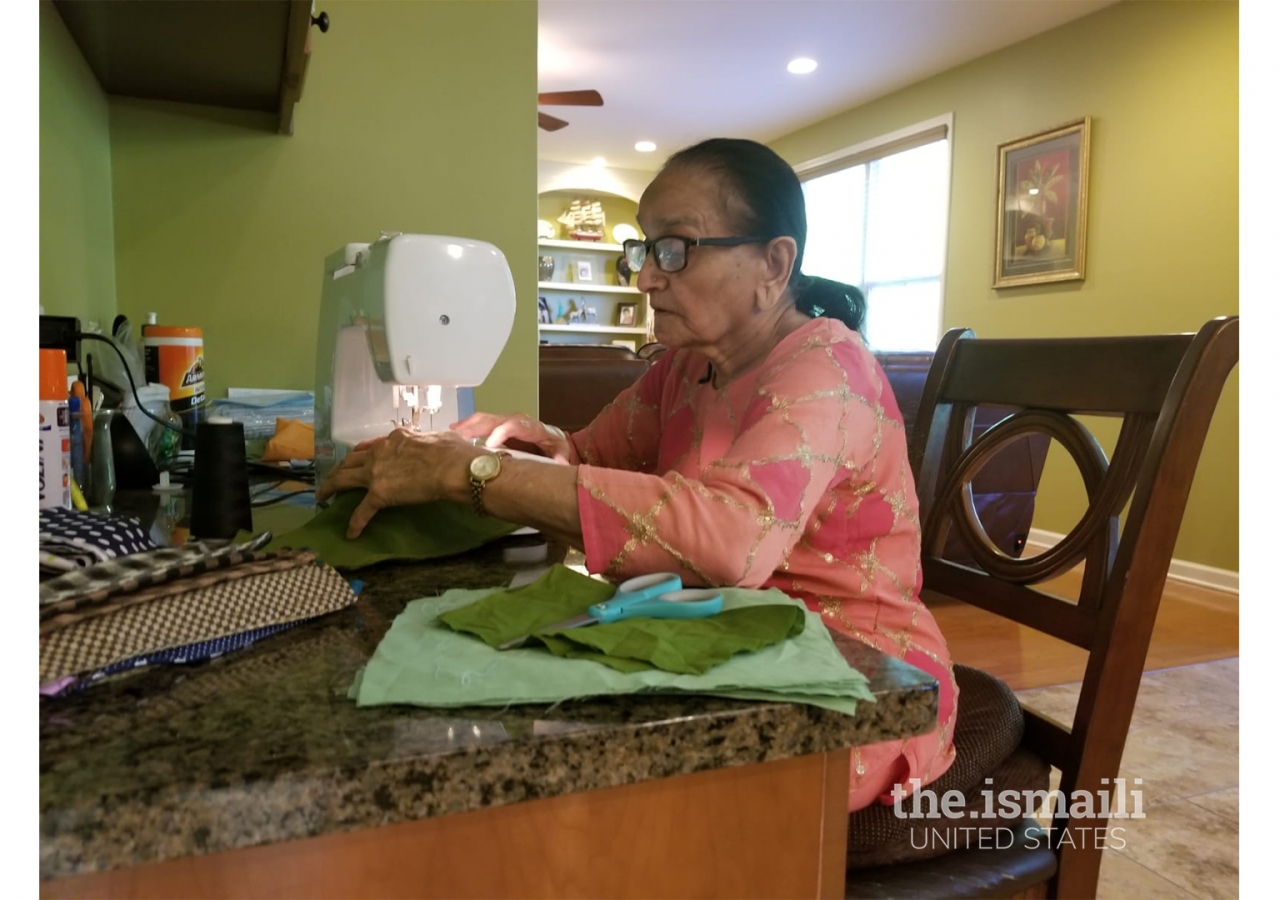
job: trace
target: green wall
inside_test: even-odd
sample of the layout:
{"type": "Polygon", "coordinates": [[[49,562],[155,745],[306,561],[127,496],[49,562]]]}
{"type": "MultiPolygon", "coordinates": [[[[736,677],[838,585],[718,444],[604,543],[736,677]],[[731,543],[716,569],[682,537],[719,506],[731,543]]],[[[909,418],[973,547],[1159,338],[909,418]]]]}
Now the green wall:
{"type": "Polygon", "coordinates": [[[40,3],[40,175],[40,303],[50,315],[71,315],[81,319],[82,328],[96,321],[104,332],[109,330],[116,311],[111,165],[107,99],[53,5],[45,0],[40,3]]]}
{"type": "Polygon", "coordinates": [[[504,252],[516,281],[519,311],[508,346],[477,398],[482,409],[536,411],[536,103],[537,3],[453,2],[330,2],[324,7],[333,23],[327,35],[312,31],[313,51],[292,137],[276,135],[262,117],[191,106],[111,98],[111,147],[114,176],[117,284],[120,309],[132,318],[157,311],[159,322],[203,327],[209,384],[213,397],[232,386],[312,389],[324,258],[347,243],[375,240],[381,230],[452,234],[493,242],[504,252]]]}
{"type": "MultiPolygon", "coordinates": [[[[947,112],[954,113],[953,166],[943,327],[967,326],[986,337],[1107,335],[1194,331],[1211,317],[1238,313],[1238,6],[1230,2],[1131,2],[1108,8],[782,138],[772,145],[793,165],[947,112]],[[990,288],[994,250],[996,145],[1084,116],[1093,116],[1086,281],[997,291],[990,288]]],[[[1176,551],[1177,558],[1231,570],[1238,570],[1238,374],[1233,374],[1220,401],[1198,470],[1176,551]]],[[[1057,533],[1069,530],[1086,507],[1083,487],[1067,454],[1054,444],[1042,484],[1034,525],[1057,533]]],[[[1099,435],[1105,446],[1113,444],[1116,430],[1108,421],[1099,435]]]]}

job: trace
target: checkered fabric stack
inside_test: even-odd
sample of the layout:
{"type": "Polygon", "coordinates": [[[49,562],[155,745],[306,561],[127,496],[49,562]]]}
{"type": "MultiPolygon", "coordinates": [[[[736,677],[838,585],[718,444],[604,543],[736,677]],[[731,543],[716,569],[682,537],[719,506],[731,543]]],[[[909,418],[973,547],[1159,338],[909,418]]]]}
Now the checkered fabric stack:
{"type": "Polygon", "coordinates": [[[111,559],[45,582],[40,591],[40,682],[52,693],[67,689],[73,684],[148,664],[193,662],[238,649],[298,623],[353,604],[357,594],[343,577],[305,551],[263,552],[272,535],[268,533],[242,544],[192,543],[180,547],[157,549],[111,559]]]}

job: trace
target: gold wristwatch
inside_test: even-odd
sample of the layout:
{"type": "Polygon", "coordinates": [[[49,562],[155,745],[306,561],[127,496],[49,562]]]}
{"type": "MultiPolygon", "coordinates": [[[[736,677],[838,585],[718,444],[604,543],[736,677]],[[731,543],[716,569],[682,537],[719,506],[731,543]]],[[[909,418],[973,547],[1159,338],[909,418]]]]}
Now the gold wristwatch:
{"type": "Polygon", "coordinates": [[[500,474],[502,465],[501,458],[507,454],[500,452],[496,453],[485,453],[472,459],[469,464],[468,471],[473,507],[478,515],[484,517],[489,516],[483,505],[483,492],[486,484],[500,474]]]}

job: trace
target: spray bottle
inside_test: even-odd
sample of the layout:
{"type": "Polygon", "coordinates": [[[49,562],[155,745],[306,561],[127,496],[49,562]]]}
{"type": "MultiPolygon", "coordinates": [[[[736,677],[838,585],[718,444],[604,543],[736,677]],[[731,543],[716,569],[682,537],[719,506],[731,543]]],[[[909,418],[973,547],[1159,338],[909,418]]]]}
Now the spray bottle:
{"type": "Polygon", "coordinates": [[[66,353],[62,350],[43,348],[39,351],[40,426],[40,508],[71,508],[70,476],[70,444],[66,353]]]}

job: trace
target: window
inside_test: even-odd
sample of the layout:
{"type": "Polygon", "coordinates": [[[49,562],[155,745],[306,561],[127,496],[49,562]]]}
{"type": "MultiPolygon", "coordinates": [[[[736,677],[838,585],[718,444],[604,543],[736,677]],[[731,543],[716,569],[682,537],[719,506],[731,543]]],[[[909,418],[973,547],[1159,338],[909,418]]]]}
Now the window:
{"type": "Polygon", "coordinates": [[[936,347],[940,332],[950,167],[949,124],[927,123],[921,126],[798,167],[806,200],[808,227],[803,272],[860,286],[867,299],[866,343],[876,350],[932,350],[936,347]]]}

